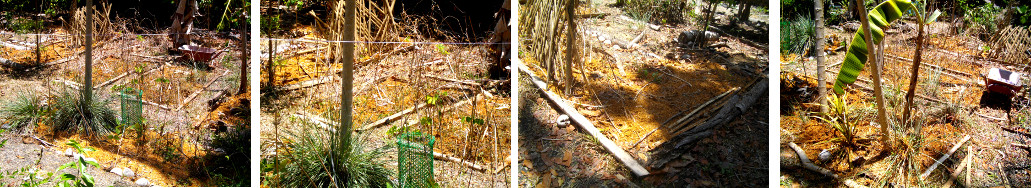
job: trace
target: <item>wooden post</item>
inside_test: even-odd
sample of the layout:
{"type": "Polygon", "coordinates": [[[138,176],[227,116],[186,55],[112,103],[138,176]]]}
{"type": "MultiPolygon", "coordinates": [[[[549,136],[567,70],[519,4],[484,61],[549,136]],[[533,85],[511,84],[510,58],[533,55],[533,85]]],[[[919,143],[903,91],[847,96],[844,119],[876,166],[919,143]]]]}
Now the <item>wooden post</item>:
{"type": "MultiPolygon", "coordinates": [[[[352,127],[352,102],[353,98],[352,94],[354,53],[354,42],[345,42],[341,48],[342,58],[338,58],[338,61],[343,61],[343,70],[340,77],[343,78],[341,101],[341,127],[336,130],[342,130],[337,132],[345,142],[350,140],[352,127]]],[[[346,9],[346,15],[344,27],[343,40],[346,41],[355,41],[355,36],[356,0],[347,0],[346,9]]],[[[345,144],[344,147],[345,151],[349,151],[349,144],[345,144]]]]}
{"type": "Polygon", "coordinates": [[[567,14],[568,29],[567,36],[566,55],[565,78],[565,94],[568,96],[572,95],[573,79],[572,69],[574,58],[576,54],[573,44],[576,39],[575,34],[576,36],[575,12],[576,4],[578,0],[569,0],[566,8],[567,14]]]}
{"type": "Polygon", "coordinates": [[[877,61],[870,59],[876,59],[871,57],[875,57],[876,51],[874,47],[872,35],[871,34],[867,12],[861,0],[856,0],[857,4],[856,8],[859,9],[861,20],[861,25],[867,47],[870,52],[867,56],[867,62],[874,62],[872,77],[873,76],[875,101],[877,106],[877,122],[881,127],[882,138],[881,136],[882,141],[889,145],[892,145],[887,142],[889,138],[887,127],[889,126],[887,123],[885,106],[884,101],[884,97],[881,88],[881,75],[882,73],[880,65],[876,63],[877,61]]]}

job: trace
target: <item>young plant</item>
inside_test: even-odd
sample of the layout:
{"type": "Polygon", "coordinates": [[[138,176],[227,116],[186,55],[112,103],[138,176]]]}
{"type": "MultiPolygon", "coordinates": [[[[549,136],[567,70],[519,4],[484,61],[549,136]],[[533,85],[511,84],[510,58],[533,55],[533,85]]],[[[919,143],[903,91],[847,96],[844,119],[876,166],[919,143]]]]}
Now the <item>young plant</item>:
{"type": "MultiPolygon", "coordinates": [[[[85,160],[85,157],[78,157],[76,160],[65,164],[57,168],[56,173],[66,168],[73,167],[78,171],[77,175],[65,173],[60,176],[60,180],[57,182],[59,187],[91,187],[95,186],[95,182],[94,177],[87,172],[88,167],[101,167],[96,161],[90,160],[85,160]]],[[[95,149],[88,147],[82,147],[76,140],[72,140],[65,144],[71,146],[78,152],[82,153],[95,151],[95,149]]]]}
{"type": "Polygon", "coordinates": [[[853,146],[855,145],[856,132],[854,119],[851,111],[852,107],[848,106],[846,99],[847,94],[843,94],[842,96],[834,95],[827,96],[827,101],[826,108],[829,110],[825,113],[821,112],[817,112],[815,117],[831,125],[838,132],[842,134],[842,140],[846,145],[853,146]]]}

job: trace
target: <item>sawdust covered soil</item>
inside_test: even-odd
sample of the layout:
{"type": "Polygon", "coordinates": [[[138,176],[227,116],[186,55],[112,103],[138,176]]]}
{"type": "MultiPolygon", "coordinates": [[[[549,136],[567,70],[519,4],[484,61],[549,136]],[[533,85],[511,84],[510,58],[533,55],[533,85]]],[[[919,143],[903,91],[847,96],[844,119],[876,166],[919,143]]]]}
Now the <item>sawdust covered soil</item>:
{"type": "MultiPolygon", "coordinates": [[[[624,75],[619,72],[616,64],[597,59],[590,59],[585,62],[585,70],[574,69],[574,77],[578,78],[578,84],[583,84],[582,89],[574,89],[573,95],[562,95],[564,99],[572,101],[572,105],[577,107],[579,112],[591,120],[600,131],[624,148],[629,148],[646,134],[659,127],[664,122],[682,111],[689,111],[716,96],[731,89],[744,86],[751,78],[736,75],[725,66],[710,59],[699,58],[690,63],[665,60],[648,60],[639,67],[626,67],[624,75]],[[581,73],[593,78],[586,81],[579,80],[581,73]]],[[[644,151],[654,147],[673,136],[672,128],[662,127],[646,139],[637,149],[644,151]]],[[[546,77],[544,70],[531,68],[539,76],[546,77]]],[[[563,90],[554,87],[549,89],[552,93],[563,94],[563,90]]],[[[536,60],[524,58],[527,65],[537,65],[536,60]]]]}

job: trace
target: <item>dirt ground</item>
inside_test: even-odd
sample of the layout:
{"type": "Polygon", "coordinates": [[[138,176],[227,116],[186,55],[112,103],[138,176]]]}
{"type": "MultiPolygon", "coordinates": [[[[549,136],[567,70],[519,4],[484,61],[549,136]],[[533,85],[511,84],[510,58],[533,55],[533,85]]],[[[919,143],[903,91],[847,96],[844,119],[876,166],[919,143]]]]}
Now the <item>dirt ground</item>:
{"type": "MultiPolygon", "coordinates": [[[[508,187],[508,157],[510,100],[508,80],[491,80],[483,77],[487,71],[486,46],[452,45],[401,44],[394,49],[405,49],[393,54],[380,54],[384,59],[363,63],[374,57],[359,57],[354,72],[354,116],[355,130],[388,116],[427,102],[427,96],[441,96],[442,103],[417,110],[392,122],[361,131],[371,143],[370,147],[381,147],[396,141],[387,134],[392,127],[407,127],[434,135],[435,139],[434,151],[482,166],[484,170],[478,171],[457,162],[442,160],[434,160],[434,176],[441,186],[508,187]],[[464,117],[475,117],[484,119],[485,125],[472,125],[460,121],[464,117]],[[433,118],[433,126],[418,124],[421,117],[433,118]],[[471,101],[454,107],[458,102],[471,101]],[[448,81],[444,79],[459,80],[463,82],[448,81]]],[[[261,118],[262,159],[272,159],[278,145],[276,141],[293,127],[293,121],[312,117],[334,120],[339,119],[340,79],[335,72],[341,69],[341,64],[327,63],[325,45],[299,42],[285,42],[277,44],[276,53],[288,58],[281,60],[276,75],[275,89],[265,89],[262,95],[261,118]],[[284,89],[307,83],[318,83],[295,89],[284,89]],[[297,55],[292,55],[309,49],[320,49],[297,55]]],[[[308,25],[295,28],[293,33],[300,33],[299,39],[321,40],[308,25]]],[[[268,41],[263,41],[263,57],[268,57],[268,41]]],[[[392,149],[387,160],[397,161],[396,150],[392,149]]],[[[429,41],[420,37],[398,38],[409,41],[429,41]]],[[[262,78],[264,84],[268,81],[268,74],[263,69],[262,78]]],[[[396,172],[396,161],[386,166],[396,172]]]]}
{"type": "MultiPolygon", "coordinates": [[[[1030,137],[1014,132],[1006,131],[1001,128],[1026,128],[1026,121],[1015,118],[1027,111],[1015,107],[1009,115],[992,97],[983,95],[984,87],[980,85],[985,80],[977,75],[986,74],[989,68],[995,67],[1022,72],[1028,71],[1024,67],[985,58],[979,47],[986,44],[982,40],[962,33],[956,33],[949,23],[937,22],[927,28],[929,41],[923,52],[923,62],[946,68],[938,69],[922,65],[917,94],[926,97],[917,97],[915,117],[924,117],[926,122],[921,132],[923,146],[916,158],[916,167],[921,173],[965,136],[970,135],[971,139],[932,173],[922,186],[941,186],[947,182],[949,173],[968,155],[972,155],[972,165],[968,175],[964,172],[958,182],[969,187],[990,187],[1007,185],[1018,186],[1031,184],[1028,168],[1028,154],[1026,150],[1011,146],[1010,143],[1026,143],[1030,137]],[[1006,117],[1014,117],[1012,122],[1006,121],[1006,117]]],[[[826,141],[840,136],[829,125],[807,115],[810,111],[818,110],[818,106],[807,104],[815,101],[815,60],[788,53],[781,60],[782,71],[781,102],[781,145],[783,150],[789,142],[797,143],[811,159],[824,149],[835,149],[838,144],[826,141]]],[[[909,78],[915,42],[915,29],[897,24],[889,30],[884,42],[886,55],[884,68],[885,94],[889,108],[890,119],[901,119],[901,104],[909,78]]],[[[895,154],[859,165],[849,165],[844,157],[835,157],[828,161],[815,161],[817,165],[827,168],[842,176],[868,186],[883,186],[903,181],[895,176],[901,156],[895,154]]],[[[869,123],[875,118],[872,91],[855,86],[847,90],[849,105],[858,108],[859,114],[865,114],[857,124],[858,134],[864,144],[855,153],[869,159],[880,153],[883,144],[876,140],[881,136],[880,127],[869,123]]],[[[807,186],[826,187],[841,186],[843,182],[833,181],[803,169],[784,168],[781,172],[780,182],[783,187],[807,186]]],[[[828,36],[832,42],[825,49],[833,49],[845,43],[834,44],[840,41],[850,40],[854,29],[840,26],[831,26],[828,36]]],[[[831,64],[843,61],[845,50],[832,50],[826,60],[831,64]]],[[[840,67],[828,67],[828,77],[833,79],[840,67]]],[[[870,71],[864,71],[859,78],[870,80],[870,71]]],[[[861,80],[855,84],[868,87],[873,84],[861,80]]],[[[915,24],[907,20],[904,24],[915,28],[915,24]]]]}
{"type": "MultiPolygon", "coordinates": [[[[64,152],[66,140],[73,139],[98,149],[92,156],[108,167],[113,164],[134,169],[154,184],[161,186],[187,186],[210,185],[208,179],[194,176],[197,169],[180,165],[184,162],[196,162],[215,148],[208,148],[205,143],[209,143],[216,127],[208,127],[210,122],[224,120],[231,127],[248,123],[238,120],[245,119],[224,111],[218,116],[208,116],[212,109],[208,104],[220,92],[234,93],[239,85],[239,52],[234,49],[232,39],[205,31],[198,31],[197,42],[201,45],[226,51],[204,66],[180,63],[165,48],[170,45],[166,36],[147,36],[121,35],[99,43],[94,49],[93,84],[99,88],[94,90],[97,100],[109,100],[108,107],[120,113],[117,90],[124,86],[137,88],[143,91],[143,100],[154,103],[143,105],[143,116],[150,138],[168,138],[144,141],[150,144],[156,144],[157,140],[174,140],[183,144],[173,148],[178,154],[174,157],[166,158],[156,153],[157,149],[141,146],[126,146],[136,138],[126,138],[120,142],[109,139],[89,141],[74,135],[55,135],[50,133],[46,125],[28,133],[5,132],[2,136],[11,140],[6,147],[0,149],[0,156],[8,157],[21,156],[0,165],[0,169],[8,171],[30,166],[51,171],[72,158],[51,153],[51,149],[44,149],[42,162],[35,164],[38,155],[26,155],[40,150],[39,143],[22,143],[22,134],[32,134],[58,146],[54,148],[64,152]],[[196,96],[193,100],[182,104],[195,91],[196,96]],[[138,75],[131,72],[145,72],[138,75]]],[[[40,96],[56,94],[69,87],[56,81],[70,81],[81,83],[83,62],[82,57],[77,55],[83,48],[70,48],[69,36],[62,36],[65,32],[61,29],[52,29],[56,35],[44,37],[44,55],[40,62],[52,65],[21,72],[6,70],[0,76],[0,100],[11,100],[20,94],[29,93],[40,96]]],[[[6,45],[0,48],[0,57],[18,62],[34,62],[33,50],[22,50],[6,45]]],[[[121,181],[109,172],[97,168],[90,171],[100,186],[118,186],[121,181]]],[[[18,44],[30,38],[14,35],[3,42],[18,44]]]]}
{"type": "MultiPolygon", "coordinates": [[[[563,95],[562,87],[549,87],[550,92],[557,93],[586,117],[607,137],[627,151],[643,164],[647,164],[653,149],[686,129],[675,130],[661,125],[679,112],[694,109],[714,97],[735,88],[743,87],[761,74],[767,65],[765,43],[755,47],[753,41],[766,42],[766,14],[755,10],[748,22],[731,23],[730,17],[738,12],[722,4],[715,15],[716,27],[729,34],[721,36],[716,43],[726,45],[709,50],[697,49],[680,50],[674,40],[680,32],[701,27],[694,25],[662,25],[656,31],[647,23],[629,18],[621,8],[610,6],[616,2],[603,0],[581,7],[577,14],[603,14],[607,16],[580,19],[578,23],[585,52],[582,66],[576,65],[573,69],[576,85],[572,95],[563,95]],[[618,48],[604,41],[631,41],[643,32],[643,38],[634,49],[618,48]],[[648,133],[657,129],[637,146],[633,145],[648,133]]],[[[653,175],[637,178],[616,160],[592,137],[571,125],[562,127],[555,123],[559,115],[534,86],[526,82],[520,85],[520,162],[520,187],[603,185],[610,187],[637,186],[667,186],[688,184],[695,186],[764,186],[766,161],[761,159],[764,154],[747,148],[761,148],[767,145],[766,139],[746,136],[766,133],[764,109],[752,108],[744,117],[736,120],[730,125],[717,128],[714,136],[693,145],[688,153],[662,167],[649,167],[653,175]]],[[[523,61],[536,75],[547,81],[547,74],[538,60],[524,56],[523,61]]]]}

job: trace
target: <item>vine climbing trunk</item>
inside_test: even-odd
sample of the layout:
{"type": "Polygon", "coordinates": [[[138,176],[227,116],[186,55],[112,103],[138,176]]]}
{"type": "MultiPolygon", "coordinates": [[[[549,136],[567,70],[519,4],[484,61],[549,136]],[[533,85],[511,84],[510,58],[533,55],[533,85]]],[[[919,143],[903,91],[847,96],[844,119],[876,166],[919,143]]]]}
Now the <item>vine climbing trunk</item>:
{"type": "Polygon", "coordinates": [[[824,28],[825,26],[823,14],[823,0],[815,0],[816,23],[815,32],[815,38],[817,69],[818,97],[818,101],[820,105],[820,112],[824,113],[828,112],[827,103],[826,73],[825,72],[826,68],[824,48],[824,28]]]}
{"type": "Polygon", "coordinates": [[[81,98],[82,102],[80,109],[87,109],[88,105],[91,104],[92,94],[92,49],[93,27],[93,10],[92,5],[93,0],[86,0],[86,14],[85,18],[86,24],[85,49],[84,53],[85,55],[84,78],[84,86],[82,89],[82,94],[81,98]]]}
{"type": "MultiPolygon", "coordinates": [[[[867,58],[867,62],[874,62],[873,71],[872,75],[874,84],[873,83],[874,90],[875,102],[877,106],[877,122],[881,129],[881,141],[888,145],[889,136],[885,105],[881,85],[881,66],[876,63],[877,61],[872,58],[867,58]]],[[[871,34],[870,23],[865,6],[855,6],[860,14],[862,31],[864,35],[866,45],[870,52],[866,57],[875,57],[876,50],[874,50],[874,40],[871,34]]],[[[862,0],[856,0],[858,5],[863,5],[862,0]]]]}
{"type": "Polygon", "coordinates": [[[575,12],[576,4],[579,0],[569,0],[566,8],[567,20],[568,23],[566,47],[566,65],[564,70],[565,74],[565,94],[568,96],[572,95],[573,80],[573,76],[572,69],[574,58],[577,50],[575,50],[573,45],[576,39],[576,33],[575,12]]]}

